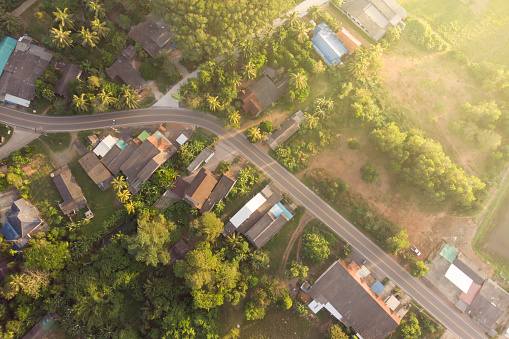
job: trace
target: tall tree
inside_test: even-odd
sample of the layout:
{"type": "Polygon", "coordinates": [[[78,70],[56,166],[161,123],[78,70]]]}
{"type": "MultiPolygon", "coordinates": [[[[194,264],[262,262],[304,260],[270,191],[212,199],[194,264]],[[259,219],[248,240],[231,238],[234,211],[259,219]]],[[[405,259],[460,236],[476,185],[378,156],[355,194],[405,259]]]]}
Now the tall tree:
{"type": "Polygon", "coordinates": [[[309,7],[307,11],[307,12],[311,17],[312,20],[316,21],[323,13],[323,9],[317,5],[312,5],[314,6],[309,7]]]}
{"type": "Polygon", "coordinates": [[[110,29],[107,27],[105,22],[101,22],[98,18],[95,18],[91,23],[94,32],[96,32],[99,37],[106,37],[108,34],[110,29]]]}
{"type": "Polygon", "coordinates": [[[170,261],[170,256],[168,251],[170,247],[171,233],[176,227],[173,223],[166,220],[163,215],[159,214],[154,216],[151,216],[146,213],[139,217],[137,231],[136,235],[127,238],[128,248],[129,253],[133,255],[137,260],[145,263],[148,265],[156,266],[159,264],[167,265],[170,261]]]}
{"type": "Polygon", "coordinates": [[[207,98],[207,101],[209,105],[209,109],[213,112],[217,111],[220,107],[221,105],[217,96],[210,96],[210,94],[207,98]]]}
{"type": "Polygon", "coordinates": [[[219,218],[215,214],[211,212],[205,212],[198,218],[197,218],[191,222],[190,227],[191,231],[197,236],[204,237],[206,241],[211,241],[218,237],[223,230],[223,224],[219,218]]]}
{"type": "Polygon", "coordinates": [[[52,41],[58,46],[58,47],[63,48],[67,47],[71,45],[73,41],[70,35],[71,35],[71,31],[64,31],[62,25],[60,25],[58,29],[56,28],[51,28],[50,33],[52,41]]]}
{"type": "Polygon", "coordinates": [[[134,89],[130,88],[130,86],[122,86],[121,90],[122,92],[121,96],[121,100],[119,100],[124,106],[130,108],[130,109],[134,109],[140,106],[141,102],[141,99],[139,95],[134,89]]]}
{"type": "Polygon", "coordinates": [[[56,8],[56,12],[53,12],[54,18],[55,16],[54,22],[59,22],[62,27],[64,27],[73,28],[74,24],[73,20],[73,16],[72,14],[68,12],[68,8],[64,8],[63,12],[60,8],[56,8]]]}
{"type": "Polygon", "coordinates": [[[24,263],[29,269],[39,269],[45,271],[54,271],[63,269],[66,260],[69,256],[68,243],[61,241],[54,243],[44,239],[30,240],[30,247],[24,251],[23,255],[24,263]]]}
{"type": "Polygon", "coordinates": [[[83,93],[78,97],[77,95],[73,95],[73,105],[78,111],[83,113],[84,112],[88,110],[90,106],[90,103],[88,99],[86,98],[84,93],[83,93]]]}
{"type": "Polygon", "coordinates": [[[290,85],[296,88],[297,89],[302,89],[306,87],[308,79],[304,72],[299,72],[295,73],[291,73],[290,76],[290,85]]]}
{"type": "Polygon", "coordinates": [[[99,41],[99,37],[97,36],[97,32],[93,31],[91,32],[88,28],[82,27],[80,32],[79,33],[79,34],[82,39],[82,44],[83,46],[87,45],[91,48],[96,47],[97,42],[99,41]]]}

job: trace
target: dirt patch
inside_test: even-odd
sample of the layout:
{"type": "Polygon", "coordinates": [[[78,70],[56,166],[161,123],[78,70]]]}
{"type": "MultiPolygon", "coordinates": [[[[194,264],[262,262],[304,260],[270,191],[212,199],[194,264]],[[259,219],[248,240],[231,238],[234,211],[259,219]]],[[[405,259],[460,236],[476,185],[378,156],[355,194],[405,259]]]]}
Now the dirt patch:
{"type": "MultiPolygon", "coordinates": [[[[311,215],[307,213],[305,213],[302,217],[298,226],[295,230],[292,235],[285,251],[283,254],[281,267],[280,269],[284,271],[286,268],[288,259],[296,240],[300,238],[300,236],[308,222],[312,219],[311,215]]],[[[297,252],[297,258],[299,258],[300,245],[299,241],[299,246],[297,252]]]]}
{"type": "Polygon", "coordinates": [[[27,176],[31,176],[33,173],[37,172],[42,165],[44,165],[44,163],[42,159],[40,158],[36,158],[35,160],[28,164],[22,166],[22,170],[26,173],[27,176]]]}

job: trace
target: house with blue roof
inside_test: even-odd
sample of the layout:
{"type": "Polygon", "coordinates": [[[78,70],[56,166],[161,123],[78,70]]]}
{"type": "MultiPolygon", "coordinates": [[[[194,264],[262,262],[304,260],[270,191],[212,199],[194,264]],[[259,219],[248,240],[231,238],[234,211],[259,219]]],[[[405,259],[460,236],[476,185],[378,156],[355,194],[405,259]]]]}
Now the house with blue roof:
{"type": "Polygon", "coordinates": [[[315,27],[312,32],[314,36],[311,40],[314,48],[326,62],[330,65],[336,65],[341,63],[341,58],[349,53],[349,50],[345,47],[343,43],[336,35],[328,25],[324,22],[315,27]]]}
{"type": "Polygon", "coordinates": [[[0,230],[7,240],[13,243],[13,248],[18,251],[26,246],[30,238],[30,234],[42,225],[42,221],[36,208],[24,199],[22,198],[15,201],[12,205],[10,210],[6,214],[8,221],[4,224],[0,230]]]}
{"type": "Polygon", "coordinates": [[[4,37],[0,43],[0,77],[11,55],[15,49],[18,41],[10,37],[4,37]]]}

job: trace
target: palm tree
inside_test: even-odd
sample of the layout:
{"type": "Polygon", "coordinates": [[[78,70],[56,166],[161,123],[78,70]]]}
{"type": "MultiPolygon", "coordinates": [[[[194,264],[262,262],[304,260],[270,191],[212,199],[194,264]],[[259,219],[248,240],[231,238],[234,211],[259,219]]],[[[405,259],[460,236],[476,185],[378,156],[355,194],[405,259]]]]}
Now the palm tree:
{"type": "Polygon", "coordinates": [[[81,112],[84,112],[88,110],[90,104],[84,93],[83,93],[78,97],[77,95],[73,95],[73,104],[76,109],[81,112]]]}
{"type": "Polygon", "coordinates": [[[127,183],[124,177],[120,175],[113,179],[113,180],[111,183],[116,191],[119,192],[124,189],[127,188],[127,183]]]}
{"type": "Polygon", "coordinates": [[[88,1],[87,6],[90,10],[94,11],[95,13],[96,18],[104,17],[105,15],[105,11],[101,4],[92,1],[88,1]]]}
{"type": "Polygon", "coordinates": [[[279,26],[275,34],[276,40],[277,42],[282,43],[286,38],[288,33],[286,29],[282,26],[279,26]]]}
{"type": "Polygon", "coordinates": [[[207,98],[207,101],[209,105],[209,109],[213,112],[217,111],[221,106],[221,104],[218,98],[218,96],[213,97],[209,95],[207,98]]]}
{"type": "Polygon", "coordinates": [[[236,71],[232,71],[234,72],[230,73],[230,80],[236,87],[240,86],[242,82],[242,78],[240,74],[239,75],[236,71]]]}
{"type": "Polygon", "coordinates": [[[129,201],[124,205],[129,215],[135,213],[136,207],[137,206],[135,202],[133,201],[129,201]]]}
{"type": "Polygon", "coordinates": [[[295,12],[288,13],[283,16],[286,20],[284,24],[285,24],[286,27],[290,27],[293,28],[300,19],[299,18],[298,13],[294,11],[295,12]]]}
{"type": "Polygon", "coordinates": [[[291,73],[290,76],[290,85],[296,88],[297,89],[303,89],[307,84],[307,76],[302,72],[298,72],[300,73],[291,73]]]}
{"type": "Polygon", "coordinates": [[[88,45],[92,48],[96,46],[96,44],[99,40],[99,37],[97,36],[97,32],[93,31],[92,32],[87,28],[82,27],[80,32],[79,33],[79,34],[83,40],[82,43],[83,46],[88,45]]]}
{"type": "Polygon", "coordinates": [[[316,21],[323,13],[323,9],[316,5],[312,6],[307,10],[307,13],[311,16],[312,20],[316,21]]]}
{"type": "Polygon", "coordinates": [[[369,66],[369,62],[366,57],[363,57],[356,60],[353,62],[349,63],[348,67],[348,71],[349,71],[351,75],[356,77],[361,75],[365,72],[366,72],[369,66]]]}
{"type": "Polygon", "coordinates": [[[295,27],[295,30],[297,34],[297,39],[299,43],[304,44],[307,40],[308,42],[309,38],[308,34],[309,28],[308,29],[307,24],[302,21],[298,21],[295,27]]]}
{"type": "Polygon", "coordinates": [[[240,49],[240,53],[243,59],[246,61],[253,55],[253,41],[250,41],[244,40],[240,43],[239,47],[240,49]]]}
{"type": "Polygon", "coordinates": [[[371,59],[376,59],[380,57],[383,54],[384,50],[383,46],[380,44],[376,44],[378,45],[373,46],[368,50],[368,54],[370,54],[371,59]]]}
{"type": "Polygon", "coordinates": [[[320,107],[318,107],[314,109],[314,115],[321,119],[325,118],[327,112],[323,109],[320,107]]]}
{"type": "Polygon", "coordinates": [[[249,127],[246,132],[248,137],[249,141],[253,143],[261,140],[262,136],[260,129],[257,127],[249,127]]]}
{"type": "Polygon", "coordinates": [[[7,34],[13,34],[19,31],[22,27],[23,26],[21,20],[17,17],[8,12],[6,12],[0,11],[0,22],[2,23],[3,29],[7,34]]]}
{"type": "Polygon", "coordinates": [[[53,27],[50,31],[52,41],[58,46],[58,47],[63,48],[67,47],[71,45],[73,41],[71,37],[70,38],[71,32],[72,31],[64,31],[62,25],[60,25],[58,29],[53,27]]]}
{"type": "Polygon", "coordinates": [[[323,98],[317,98],[314,104],[314,109],[317,110],[322,110],[326,112],[327,113],[331,111],[334,107],[334,103],[332,99],[323,97],[323,98]]]}
{"type": "Polygon", "coordinates": [[[99,94],[98,93],[97,97],[100,101],[103,106],[107,107],[115,103],[116,99],[116,98],[111,95],[103,88],[99,94]]]}
{"type": "Polygon", "coordinates": [[[64,8],[64,10],[63,11],[58,8],[56,10],[58,11],[52,13],[55,17],[54,21],[56,22],[60,22],[61,26],[64,27],[68,26],[69,28],[73,28],[74,24],[72,19],[73,15],[70,13],[68,13],[68,8],[64,8]]]}
{"type": "Polygon", "coordinates": [[[314,115],[307,113],[305,115],[305,119],[302,123],[305,125],[303,127],[311,130],[317,127],[318,123],[319,123],[319,119],[317,115],[314,115]]]}
{"type": "Polygon", "coordinates": [[[256,78],[256,71],[255,66],[250,60],[245,66],[244,64],[243,70],[244,78],[248,79],[249,80],[256,78]]]}
{"type": "Polygon", "coordinates": [[[131,86],[125,86],[125,85],[121,87],[122,95],[122,103],[127,107],[131,109],[133,109],[139,107],[141,100],[139,94],[133,89],[129,87],[131,86]]]}
{"type": "Polygon", "coordinates": [[[109,32],[110,29],[107,27],[105,22],[101,22],[98,18],[95,18],[95,20],[91,21],[91,24],[93,28],[94,32],[96,32],[98,36],[105,38],[109,32]]]}
{"type": "Polygon", "coordinates": [[[235,126],[239,126],[241,117],[238,111],[233,111],[228,117],[228,121],[229,125],[233,127],[235,126]]]}
{"type": "Polygon", "coordinates": [[[117,192],[117,195],[119,199],[122,203],[127,203],[125,202],[129,201],[131,194],[128,189],[124,189],[124,190],[117,192]]]}
{"type": "Polygon", "coordinates": [[[234,53],[235,52],[228,52],[230,53],[226,53],[224,57],[224,63],[226,67],[231,68],[235,67],[237,64],[237,58],[234,53]]]}

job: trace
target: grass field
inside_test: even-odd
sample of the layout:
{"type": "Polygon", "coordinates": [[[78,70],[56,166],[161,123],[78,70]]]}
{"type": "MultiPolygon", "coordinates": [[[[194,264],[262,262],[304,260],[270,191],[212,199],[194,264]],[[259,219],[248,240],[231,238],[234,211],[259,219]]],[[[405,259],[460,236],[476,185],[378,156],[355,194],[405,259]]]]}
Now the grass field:
{"type": "Polygon", "coordinates": [[[410,14],[424,19],[430,23],[435,30],[452,44],[454,48],[463,52],[471,61],[478,62],[487,61],[502,65],[509,66],[509,23],[509,0],[472,0],[468,1],[452,0],[401,0],[400,2],[410,14]]]}
{"type": "Polygon", "coordinates": [[[71,138],[71,137],[70,133],[47,133],[49,134],[42,135],[40,138],[44,143],[50,147],[52,151],[56,153],[61,152],[65,150],[70,146],[71,138]]]}

